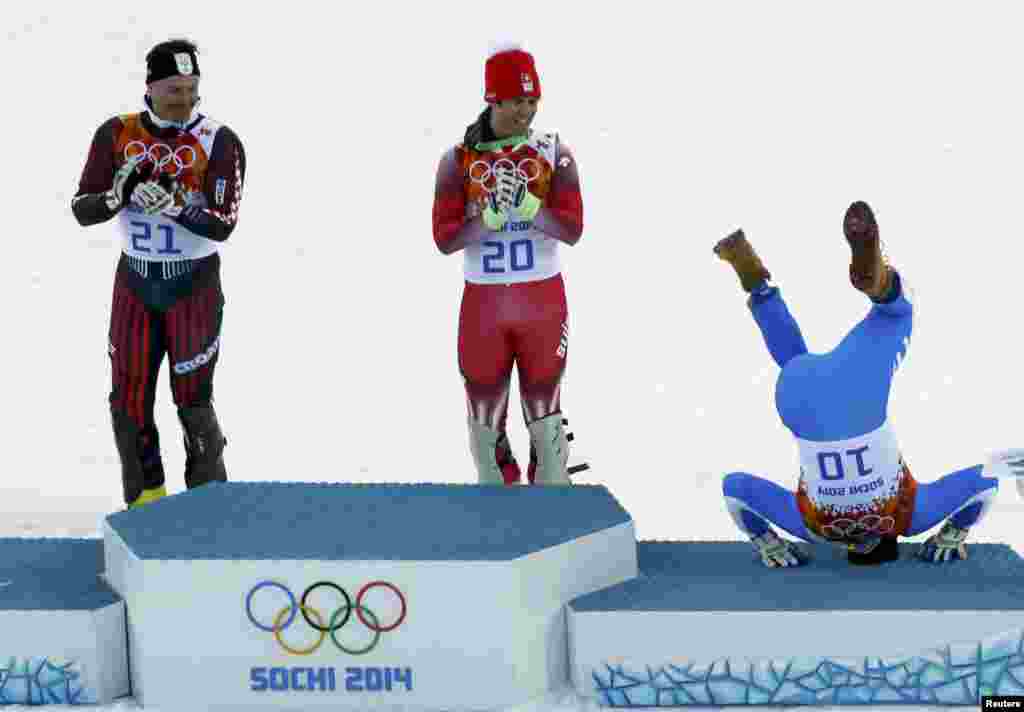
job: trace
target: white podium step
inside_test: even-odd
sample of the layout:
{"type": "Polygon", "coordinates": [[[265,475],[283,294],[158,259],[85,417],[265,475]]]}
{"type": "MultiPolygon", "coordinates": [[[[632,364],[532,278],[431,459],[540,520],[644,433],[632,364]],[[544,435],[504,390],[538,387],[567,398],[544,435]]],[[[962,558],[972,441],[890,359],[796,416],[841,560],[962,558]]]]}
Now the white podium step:
{"type": "Polygon", "coordinates": [[[977,704],[982,695],[1024,695],[1024,562],[1009,546],[972,544],[969,561],[945,565],[928,564],[912,558],[914,545],[901,545],[901,560],[870,568],[850,566],[843,555],[830,547],[813,547],[814,562],[800,569],[766,569],[756,559],[747,543],[642,542],[637,546],[640,577],[576,599],[568,605],[573,683],[578,693],[609,707],[766,704],[785,705],[977,704]]]}
{"type": "Polygon", "coordinates": [[[100,577],[102,561],[102,541],[85,539],[15,539],[0,539],[0,705],[109,704],[115,699],[129,694],[129,683],[124,602],[100,577]]]}

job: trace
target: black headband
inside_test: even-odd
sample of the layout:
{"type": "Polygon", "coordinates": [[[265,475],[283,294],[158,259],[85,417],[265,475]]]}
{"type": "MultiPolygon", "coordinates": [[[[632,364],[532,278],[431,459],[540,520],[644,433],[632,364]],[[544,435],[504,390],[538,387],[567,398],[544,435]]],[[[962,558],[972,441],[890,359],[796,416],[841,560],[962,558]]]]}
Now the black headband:
{"type": "Polygon", "coordinates": [[[174,51],[168,50],[154,53],[147,59],[147,83],[151,83],[174,76],[200,76],[199,66],[195,53],[191,51],[174,51]]]}

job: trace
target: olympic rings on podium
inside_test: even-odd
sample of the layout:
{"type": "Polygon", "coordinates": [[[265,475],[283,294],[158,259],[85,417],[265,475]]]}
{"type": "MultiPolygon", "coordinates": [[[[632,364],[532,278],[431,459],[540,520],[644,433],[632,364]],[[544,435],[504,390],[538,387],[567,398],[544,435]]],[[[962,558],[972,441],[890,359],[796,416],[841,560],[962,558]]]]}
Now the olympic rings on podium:
{"type": "Polygon", "coordinates": [[[260,630],[272,633],[283,649],[295,655],[308,655],[319,649],[328,635],[339,650],[352,655],[366,654],[376,647],[383,633],[395,630],[404,622],[407,614],[407,603],[404,595],[394,584],[384,581],[372,581],[366,584],[358,591],[354,603],[345,589],[331,581],[319,581],[306,588],[298,602],[290,588],[276,581],[267,580],[257,583],[246,595],[246,614],[251,623],[260,630]],[[401,609],[397,619],[388,625],[382,625],[377,615],[362,603],[364,596],[373,588],[387,588],[398,598],[401,609]],[[289,602],[278,612],[269,626],[257,620],[252,611],[252,599],[256,592],[265,588],[276,588],[285,593],[289,602]],[[360,648],[351,648],[344,645],[337,639],[336,632],[348,623],[353,609],[360,622],[374,634],[370,643],[360,648]],[[319,633],[317,640],[306,648],[295,648],[286,643],[281,635],[295,620],[299,612],[310,627],[319,633]],[[331,588],[339,593],[345,600],[345,604],[337,608],[325,624],[324,615],[307,603],[308,596],[316,589],[322,587],[331,588]]]}

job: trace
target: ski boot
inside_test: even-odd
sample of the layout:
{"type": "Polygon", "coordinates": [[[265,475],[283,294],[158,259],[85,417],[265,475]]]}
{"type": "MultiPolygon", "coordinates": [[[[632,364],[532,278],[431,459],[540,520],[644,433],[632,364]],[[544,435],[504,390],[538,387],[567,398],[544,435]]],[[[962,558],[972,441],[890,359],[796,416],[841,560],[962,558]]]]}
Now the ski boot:
{"type": "Polygon", "coordinates": [[[516,485],[520,483],[521,471],[512,451],[506,433],[478,423],[471,416],[467,418],[469,434],[470,451],[476,467],[480,484],[501,485],[516,485]]]}
{"type": "Polygon", "coordinates": [[[155,425],[140,429],[134,420],[122,411],[111,410],[111,416],[116,445],[121,463],[124,502],[129,509],[144,505],[166,496],[165,475],[160,453],[159,438],[155,425]]]}
{"type": "Polygon", "coordinates": [[[873,300],[880,300],[891,288],[893,279],[893,270],[887,263],[882,251],[877,222],[870,207],[864,201],[858,201],[851,204],[845,214],[843,225],[844,235],[851,249],[851,261],[849,271],[850,283],[873,300]]]}
{"type": "MultiPolygon", "coordinates": [[[[535,442],[531,439],[530,452],[530,459],[527,474],[529,484],[535,484],[538,462],[537,448],[535,442]]],[[[568,455],[566,456],[565,468],[568,478],[579,472],[585,471],[590,469],[589,464],[582,462],[572,465],[568,465],[568,455]]],[[[571,432],[565,432],[565,439],[566,447],[568,450],[568,443],[574,442],[574,434],[571,432]]],[[[569,421],[563,416],[561,422],[564,427],[568,427],[569,421]]]]}
{"type": "Polygon", "coordinates": [[[721,259],[731,264],[740,280],[744,292],[750,293],[757,287],[766,283],[771,276],[752,246],[746,238],[741,228],[718,242],[713,249],[714,253],[721,259]]]}
{"type": "Polygon", "coordinates": [[[186,488],[191,489],[215,481],[226,481],[227,477],[223,454],[227,441],[222,432],[212,405],[208,404],[186,408],[180,408],[178,412],[183,429],[186,454],[185,478],[186,488]]]}

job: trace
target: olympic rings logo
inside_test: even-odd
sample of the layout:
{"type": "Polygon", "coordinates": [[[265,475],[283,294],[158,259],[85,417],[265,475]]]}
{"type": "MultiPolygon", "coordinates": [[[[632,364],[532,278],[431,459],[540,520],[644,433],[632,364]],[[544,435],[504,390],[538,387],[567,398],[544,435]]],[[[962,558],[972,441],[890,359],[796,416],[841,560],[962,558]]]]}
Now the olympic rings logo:
{"type": "Polygon", "coordinates": [[[509,158],[500,158],[492,163],[482,160],[476,160],[469,166],[469,179],[479,185],[488,193],[493,193],[496,189],[497,183],[503,178],[512,180],[517,184],[528,184],[534,181],[540,176],[541,170],[539,162],[535,159],[527,157],[516,162],[509,158]]]}
{"type": "Polygon", "coordinates": [[[139,156],[153,163],[156,170],[161,171],[170,164],[174,164],[174,172],[168,171],[172,177],[178,178],[185,169],[190,168],[195,164],[196,152],[193,147],[185,145],[173,150],[167,144],[157,143],[147,146],[143,141],[135,140],[128,143],[125,148],[124,156],[127,161],[139,156]],[[188,152],[187,163],[185,157],[185,152],[188,152]]]}
{"type": "Polygon", "coordinates": [[[370,652],[376,647],[383,633],[395,630],[404,622],[407,612],[407,603],[404,595],[394,584],[383,581],[373,581],[364,585],[358,592],[354,604],[348,593],[341,586],[329,581],[319,581],[309,586],[298,601],[288,587],[276,581],[266,580],[255,585],[246,596],[246,613],[251,623],[259,629],[272,634],[283,649],[295,655],[309,655],[319,649],[328,635],[339,650],[350,655],[362,655],[370,652]],[[386,626],[381,624],[377,616],[362,603],[365,596],[373,588],[384,588],[390,591],[397,597],[400,604],[400,613],[395,621],[386,626]],[[285,593],[289,601],[275,616],[271,624],[267,625],[258,621],[252,611],[252,599],[257,592],[265,588],[276,588],[285,593]],[[361,623],[373,633],[373,639],[363,647],[350,647],[340,643],[335,633],[349,622],[353,609],[361,623]],[[319,633],[316,642],[304,648],[296,648],[285,642],[281,634],[296,620],[297,612],[301,614],[306,623],[319,633]],[[322,613],[306,603],[310,594],[318,588],[329,588],[339,593],[345,600],[345,604],[336,609],[326,623],[322,613]]]}
{"type": "Polygon", "coordinates": [[[854,539],[871,535],[883,535],[891,533],[895,528],[895,518],[889,515],[883,516],[875,514],[868,514],[856,520],[845,518],[838,519],[822,526],[822,534],[832,540],[854,539]]]}

